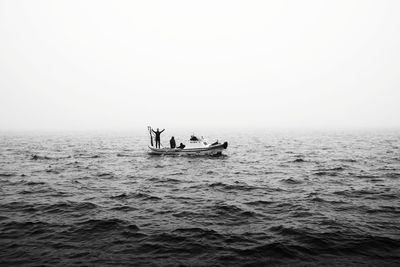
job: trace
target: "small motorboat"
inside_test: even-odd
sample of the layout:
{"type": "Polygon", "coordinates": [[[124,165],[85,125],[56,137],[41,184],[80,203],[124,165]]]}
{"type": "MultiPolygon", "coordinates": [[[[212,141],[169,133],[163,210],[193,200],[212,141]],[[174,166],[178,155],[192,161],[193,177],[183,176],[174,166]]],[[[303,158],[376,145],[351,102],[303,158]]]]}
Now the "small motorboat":
{"type": "Polygon", "coordinates": [[[148,146],[150,150],[148,154],[157,155],[176,155],[211,156],[216,156],[221,155],[223,150],[227,149],[228,145],[228,142],[221,143],[217,141],[213,143],[209,143],[207,140],[202,137],[200,138],[194,135],[191,136],[189,140],[184,147],[171,148],[167,147],[155,148],[153,141],[153,137],[151,133],[151,129],[149,126],[149,130],[151,138],[151,145],[148,146]]]}

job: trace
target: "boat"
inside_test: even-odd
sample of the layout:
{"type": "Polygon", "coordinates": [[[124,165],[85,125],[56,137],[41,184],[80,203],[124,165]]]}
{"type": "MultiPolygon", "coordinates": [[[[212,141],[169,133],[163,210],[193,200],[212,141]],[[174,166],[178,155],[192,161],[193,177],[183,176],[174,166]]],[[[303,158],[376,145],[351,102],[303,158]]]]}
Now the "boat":
{"type": "Polygon", "coordinates": [[[175,148],[164,147],[158,148],[154,147],[153,138],[151,131],[151,127],[149,127],[149,131],[151,139],[150,145],[147,147],[150,149],[149,154],[154,155],[177,155],[200,156],[217,156],[222,155],[222,151],[228,148],[228,142],[221,143],[217,141],[213,143],[209,143],[205,138],[192,135],[188,141],[183,148],[179,147],[175,148]]]}

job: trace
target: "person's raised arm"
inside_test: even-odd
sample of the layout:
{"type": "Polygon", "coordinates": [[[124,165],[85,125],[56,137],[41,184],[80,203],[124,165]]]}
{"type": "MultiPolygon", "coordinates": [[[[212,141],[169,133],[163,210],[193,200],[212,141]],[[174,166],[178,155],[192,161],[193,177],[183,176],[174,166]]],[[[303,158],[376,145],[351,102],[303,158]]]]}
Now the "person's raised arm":
{"type": "Polygon", "coordinates": [[[155,135],[156,133],[152,128],[151,130],[155,135]]]}
{"type": "Polygon", "coordinates": [[[165,130],[164,128],[160,133],[164,132],[165,130]]]}

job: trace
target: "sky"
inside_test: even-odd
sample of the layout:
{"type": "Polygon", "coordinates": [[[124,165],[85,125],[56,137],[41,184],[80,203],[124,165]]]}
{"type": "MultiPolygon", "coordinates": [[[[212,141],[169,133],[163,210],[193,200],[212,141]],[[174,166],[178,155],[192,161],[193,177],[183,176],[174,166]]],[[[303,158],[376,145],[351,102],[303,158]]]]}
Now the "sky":
{"type": "Polygon", "coordinates": [[[115,130],[146,129],[147,125],[163,128],[191,129],[220,128],[234,129],[307,128],[400,128],[400,1],[339,0],[335,1],[186,1],[87,1],[40,1],[0,0],[0,130],[115,130]]]}

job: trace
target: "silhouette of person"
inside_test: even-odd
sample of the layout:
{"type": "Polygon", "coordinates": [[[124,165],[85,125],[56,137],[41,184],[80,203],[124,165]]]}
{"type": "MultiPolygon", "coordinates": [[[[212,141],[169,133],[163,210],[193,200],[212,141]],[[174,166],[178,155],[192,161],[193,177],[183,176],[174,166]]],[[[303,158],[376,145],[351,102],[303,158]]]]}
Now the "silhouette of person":
{"type": "Polygon", "coordinates": [[[183,143],[179,143],[181,144],[177,147],[181,149],[185,148],[185,145],[183,143]]]}
{"type": "Polygon", "coordinates": [[[170,146],[172,149],[176,147],[176,143],[173,135],[170,140],[170,146]]]}
{"type": "Polygon", "coordinates": [[[165,131],[165,129],[164,129],[161,131],[160,132],[158,127],[157,130],[157,131],[152,130],[152,132],[155,134],[156,148],[158,148],[156,147],[160,148],[160,137],[161,133],[165,131]]]}

